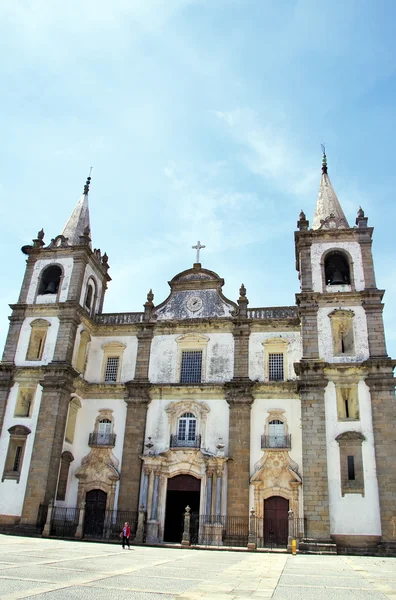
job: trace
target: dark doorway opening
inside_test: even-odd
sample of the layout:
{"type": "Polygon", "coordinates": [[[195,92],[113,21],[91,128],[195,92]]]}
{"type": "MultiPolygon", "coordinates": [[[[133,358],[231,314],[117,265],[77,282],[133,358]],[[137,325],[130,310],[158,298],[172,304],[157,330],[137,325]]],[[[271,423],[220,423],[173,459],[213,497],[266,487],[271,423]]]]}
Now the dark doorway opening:
{"type": "Polygon", "coordinates": [[[288,536],[288,519],[289,501],[282,497],[274,496],[264,500],[264,542],[265,546],[287,546],[288,536]]]}
{"type": "Polygon", "coordinates": [[[190,475],[179,475],[169,479],[168,480],[166,506],[164,536],[164,541],[180,543],[182,538],[183,530],[183,517],[186,506],[190,507],[192,513],[199,513],[200,503],[200,480],[190,475]]]}
{"type": "Polygon", "coordinates": [[[99,489],[90,490],[86,495],[86,501],[84,527],[84,535],[90,537],[101,537],[103,532],[105,517],[107,498],[107,494],[99,489]]]}

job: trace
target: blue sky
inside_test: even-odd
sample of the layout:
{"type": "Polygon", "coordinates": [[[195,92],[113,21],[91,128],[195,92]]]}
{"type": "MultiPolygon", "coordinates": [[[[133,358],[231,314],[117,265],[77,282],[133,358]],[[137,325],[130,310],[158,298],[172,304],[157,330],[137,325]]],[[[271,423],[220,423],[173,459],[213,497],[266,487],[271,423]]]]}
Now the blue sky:
{"type": "Polygon", "coordinates": [[[312,221],[320,177],[321,143],[326,142],[330,178],[351,225],[361,204],[374,231],[374,254],[378,287],[385,289],[385,318],[389,353],[396,357],[396,295],[394,226],[396,222],[394,153],[396,81],[395,74],[396,39],[394,33],[396,6],[393,0],[112,0],[53,0],[3,0],[0,5],[0,125],[2,136],[0,163],[0,219],[3,275],[0,296],[0,345],[7,332],[8,303],[16,302],[26,263],[20,249],[43,227],[48,241],[60,232],[79,197],[91,164],[93,168],[90,202],[93,245],[108,253],[111,278],[104,309],[108,312],[141,310],[150,286],[158,304],[168,295],[168,280],[194,263],[193,246],[199,238],[207,247],[202,252],[202,265],[219,273],[226,280],[225,295],[236,301],[241,282],[245,284],[251,307],[293,304],[298,285],[294,254],[294,230],[301,207],[312,221]]]}

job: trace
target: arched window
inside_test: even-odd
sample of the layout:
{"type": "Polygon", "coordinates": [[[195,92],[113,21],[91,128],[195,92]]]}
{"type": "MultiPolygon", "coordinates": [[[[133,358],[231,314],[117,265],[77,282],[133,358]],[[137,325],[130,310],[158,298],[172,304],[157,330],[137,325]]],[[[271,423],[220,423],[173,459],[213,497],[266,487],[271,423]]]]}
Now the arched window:
{"type": "Polygon", "coordinates": [[[21,474],[24,454],[27,438],[31,431],[27,427],[20,425],[15,425],[8,430],[10,435],[8,448],[2,480],[9,479],[13,479],[19,482],[21,474]]]}
{"type": "Polygon", "coordinates": [[[88,345],[91,339],[89,333],[83,329],[80,334],[80,342],[77,356],[76,365],[76,370],[83,374],[85,370],[87,355],[88,345]]]}
{"type": "Polygon", "coordinates": [[[191,442],[195,442],[196,436],[196,428],[197,420],[194,414],[190,412],[186,412],[180,417],[178,421],[178,440],[181,441],[191,442]]]}
{"type": "Polygon", "coordinates": [[[112,432],[112,422],[109,418],[104,418],[99,421],[98,426],[98,444],[108,444],[110,439],[110,436],[112,432]]]}
{"type": "Polygon", "coordinates": [[[285,427],[283,421],[278,419],[274,419],[269,422],[269,443],[270,447],[284,447],[285,441],[285,427]]]}
{"type": "Polygon", "coordinates": [[[338,251],[334,251],[326,255],[324,269],[325,267],[325,279],[326,285],[350,285],[351,281],[349,263],[347,257],[342,253],[338,251]]]}
{"type": "Polygon", "coordinates": [[[67,484],[70,466],[71,463],[74,459],[73,455],[70,452],[66,451],[61,454],[61,463],[59,475],[58,485],[56,499],[61,501],[65,501],[66,494],[67,484]]]}
{"type": "Polygon", "coordinates": [[[57,294],[59,287],[62,274],[61,268],[57,265],[51,265],[42,271],[38,292],[39,295],[52,294],[57,294]]]}
{"type": "Polygon", "coordinates": [[[94,308],[96,297],[96,287],[95,283],[93,279],[89,279],[86,289],[84,304],[85,309],[89,312],[91,313],[94,308]]]}

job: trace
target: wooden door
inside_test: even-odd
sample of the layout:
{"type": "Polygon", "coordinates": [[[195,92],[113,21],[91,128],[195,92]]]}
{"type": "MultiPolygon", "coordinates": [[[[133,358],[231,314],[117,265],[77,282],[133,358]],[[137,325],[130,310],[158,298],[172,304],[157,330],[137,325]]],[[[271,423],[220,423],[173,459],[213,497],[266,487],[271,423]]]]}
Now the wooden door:
{"type": "Polygon", "coordinates": [[[264,542],[266,546],[287,546],[288,534],[288,519],[289,501],[282,497],[274,496],[264,500],[264,542]]]}

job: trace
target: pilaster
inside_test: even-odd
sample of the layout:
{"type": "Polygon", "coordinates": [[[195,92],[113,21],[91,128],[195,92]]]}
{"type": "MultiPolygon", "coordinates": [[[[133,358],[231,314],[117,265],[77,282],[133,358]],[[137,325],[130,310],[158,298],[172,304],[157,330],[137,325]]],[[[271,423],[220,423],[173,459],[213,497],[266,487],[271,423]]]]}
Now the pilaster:
{"type": "Polygon", "coordinates": [[[13,310],[12,314],[9,318],[10,323],[5,345],[2,359],[3,361],[13,363],[14,361],[20,333],[25,317],[25,306],[18,307],[18,305],[12,305],[13,310]]]}
{"type": "Polygon", "coordinates": [[[139,494],[139,489],[141,477],[141,461],[140,457],[143,452],[146,425],[147,409],[150,399],[150,386],[149,382],[130,381],[126,383],[127,395],[125,399],[127,406],[127,413],[126,417],[124,439],[118,508],[121,510],[129,510],[133,511],[138,510],[139,494]]]}
{"type": "Polygon", "coordinates": [[[302,448],[303,478],[304,492],[303,496],[304,508],[304,516],[307,521],[307,527],[306,536],[315,539],[330,539],[329,494],[328,489],[327,454],[325,416],[324,390],[327,385],[327,380],[324,375],[324,362],[303,360],[294,365],[296,373],[300,378],[298,384],[301,400],[302,448]]]}
{"type": "Polygon", "coordinates": [[[225,384],[225,392],[230,411],[229,420],[229,451],[227,500],[227,515],[232,516],[241,516],[245,517],[249,515],[250,457],[251,406],[253,402],[252,387],[254,383],[248,380],[242,381],[235,380],[225,384]]]}
{"type": "Polygon", "coordinates": [[[381,517],[382,540],[385,545],[396,545],[396,516],[395,509],[396,487],[396,439],[395,416],[395,379],[393,375],[393,371],[396,361],[389,359],[373,360],[364,363],[369,369],[369,374],[365,381],[370,389],[376,461],[376,469],[378,485],[381,517]]]}
{"type": "Polygon", "coordinates": [[[148,381],[148,376],[151,346],[151,342],[153,337],[153,329],[154,325],[146,323],[140,327],[137,335],[138,341],[135,375],[135,380],[139,380],[148,381]]]}
{"type": "Polygon", "coordinates": [[[7,405],[9,393],[12,386],[14,382],[14,365],[10,363],[0,363],[0,436],[2,435],[2,431],[5,413],[7,405]]]}
{"type": "Polygon", "coordinates": [[[234,342],[234,378],[240,379],[241,378],[249,378],[249,348],[250,326],[249,322],[237,321],[234,324],[233,334],[234,342]]]}
{"type": "Polygon", "coordinates": [[[300,294],[296,294],[296,302],[298,306],[301,323],[301,329],[303,352],[303,359],[319,359],[318,332],[317,316],[318,312],[317,294],[311,293],[302,293],[300,294]]]}
{"type": "Polygon", "coordinates": [[[35,525],[40,504],[49,502],[55,495],[65,431],[70,396],[74,389],[73,383],[78,374],[69,365],[51,364],[44,368],[44,376],[40,383],[43,388],[33,448],[31,458],[21,520],[21,524],[28,525],[35,525]]]}

